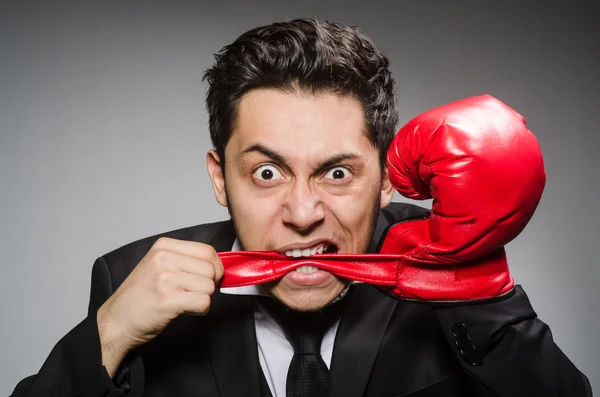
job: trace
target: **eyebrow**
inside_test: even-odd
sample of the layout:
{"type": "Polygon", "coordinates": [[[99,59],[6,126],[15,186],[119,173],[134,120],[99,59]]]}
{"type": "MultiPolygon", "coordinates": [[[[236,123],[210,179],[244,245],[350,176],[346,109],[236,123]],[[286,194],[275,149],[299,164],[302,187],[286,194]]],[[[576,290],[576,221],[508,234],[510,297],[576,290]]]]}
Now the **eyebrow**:
{"type": "MultiPolygon", "coordinates": [[[[242,155],[247,153],[254,152],[258,152],[269,158],[274,161],[288,168],[290,168],[284,157],[272,150],[260,144],[253,144],[248,147],[242,151],[242,155]]],[[[323,161],[315,167],[315,173],[319,173],[324,171],[329,168],[345,160],[352,160],[360,158],[357,154],[353,153],[340,153],[323,161]]]]}
{"type": "Polygon", "coordinates": [[[274,151],[260,144],[253,144],[248,147],[242,151],[242,155],[247,153],[254,152],[258,152],[278,163],[282,164],[287,166],[287,162],[285,161],[284,157],[280,155],[274,151]]]}
{"type": "Polygon", "coordinates": [[[352,160],[357,159],[360,157],[353,153],[341,153],[330,158],[320,163],[316,168],[315,174],[318,174],[328,169],[345,160],[352,160]]]}

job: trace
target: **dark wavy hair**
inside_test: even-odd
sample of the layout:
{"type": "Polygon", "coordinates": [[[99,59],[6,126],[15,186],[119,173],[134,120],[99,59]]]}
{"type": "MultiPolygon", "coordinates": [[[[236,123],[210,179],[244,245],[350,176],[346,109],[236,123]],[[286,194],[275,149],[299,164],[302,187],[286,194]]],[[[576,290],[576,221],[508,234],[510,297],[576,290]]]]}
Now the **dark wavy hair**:
{"type": "Polygon", "coordinates": [[[388,58],[376,49],[372,41],[357,28],[342,25],[337,23],[312,19],[297,19],[287,22],[282,22],[255,28],[243,34],[231,44],[221,49],[215,56],[215,64],[205,72],[203,78],[209,85],[206,97],[206,104],[209,115],[209,127],[212,142],[224,165],[224,150],[236,126],[239,101],[247,91],[259,88],[275,88],[286,92],[333,93],[352,96],[361,103],[365,112],[367,129],[370,140],[379,151],[380,162],[383,167],[387,149],[393,139],[398,118],[395,97],[395,83],[391,75],[388,58]]]}

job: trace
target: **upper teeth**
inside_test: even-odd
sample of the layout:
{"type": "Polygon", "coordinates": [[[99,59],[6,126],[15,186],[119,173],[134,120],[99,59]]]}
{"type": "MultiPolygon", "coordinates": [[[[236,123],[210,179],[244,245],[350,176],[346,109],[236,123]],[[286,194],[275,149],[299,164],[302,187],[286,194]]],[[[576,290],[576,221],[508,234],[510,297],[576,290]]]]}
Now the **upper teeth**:
{"type": "Polygon", "coordinates": [[[328,244],[320,244],[314,247],[302,249],[294,249],[286,251],[285,254],[286,256],[299,257],[308,257],[312,255],[321,254],[326,251],[329,246],[328,244]]]}

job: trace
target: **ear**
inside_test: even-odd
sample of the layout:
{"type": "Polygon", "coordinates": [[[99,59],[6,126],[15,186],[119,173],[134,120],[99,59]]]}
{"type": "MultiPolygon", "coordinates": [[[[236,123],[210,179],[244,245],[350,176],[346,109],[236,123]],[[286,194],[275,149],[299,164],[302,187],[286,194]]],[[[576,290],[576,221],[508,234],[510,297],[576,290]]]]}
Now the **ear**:
{"type": "Polygon", "coordinates": [[[380,208],[383,208],[390,204],[394,194],[395,190],[390,181],[389,176],[389,171],[386,163],[382,175],[381,187],[380,208]]]}
{"type": "Polygon", "coordinates": [[[215,150],[211,150],[207,152],[207,168],[210,178],[212,182],[215,197],[218,203],[225,207],[228,207],[227,201],[227,197],[225,187],[225,181],[222,167],[220,158],[218,154],[215,150]]]}

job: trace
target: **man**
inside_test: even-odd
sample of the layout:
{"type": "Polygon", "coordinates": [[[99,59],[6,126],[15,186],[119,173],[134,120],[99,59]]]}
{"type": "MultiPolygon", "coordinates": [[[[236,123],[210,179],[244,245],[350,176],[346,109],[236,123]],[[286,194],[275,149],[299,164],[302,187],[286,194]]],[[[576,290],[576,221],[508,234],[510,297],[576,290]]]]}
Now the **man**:
{"type": "Polygon", "coordinates": [[[513,286],[503,258],[489,257],[492,248],[466,258],[466,269],[479,268],[474,280],[480,285],[483,273],[495,276],[484,283],[502,283],[494,292],[464,294],[435,295],[445,288],[456,292],[456,282],[439,283],[431,273],[426,276],[435,291],[407,294],[401,281],[386,294],[367,283],[353,283],[351,279],[367,281],[363,276],[343,277],[338,274],[353,268],[351,255],[340,271],[296,262],[295,267],[259,285],[244,282],[254,268],[245,262],[235,282],[228,281],[236,267],[224,267],[218,251],[275,251],[279,255],[318,264],[318,256],[372,253],[381,247],[388,255],[418,234],[416,228],[407,230],[397,228],[433,218],[424,210],[410,205],[390,204],[394,190],[385,157],[394,137],[397,120],[393,82],[387,60],[359,30],[333,23],[304,19],[257,28],[246,33],[216,55],[216,64],[205,73],[209,84],[207,99],[213,148],[207,155],[207,166],[217,201],[228,208],[232,220],[174,231],[132,243],[97,259],[94,265],[89,315],[57,344],[37,375],[27,378],[17,385],[13,396],[281,396],[302,395],[371,396],[591,396],[590,384],[553,342],[548,327],[537,319],[522,289],[513,286]],[[294,333],[313,319],[322,338],[317,353],[299,353],[294,333]],[[302,355],[318,357],[295,366],[302,355]],[[243,286],[237,289],[218,291],[224,285],[243,286]]]}

